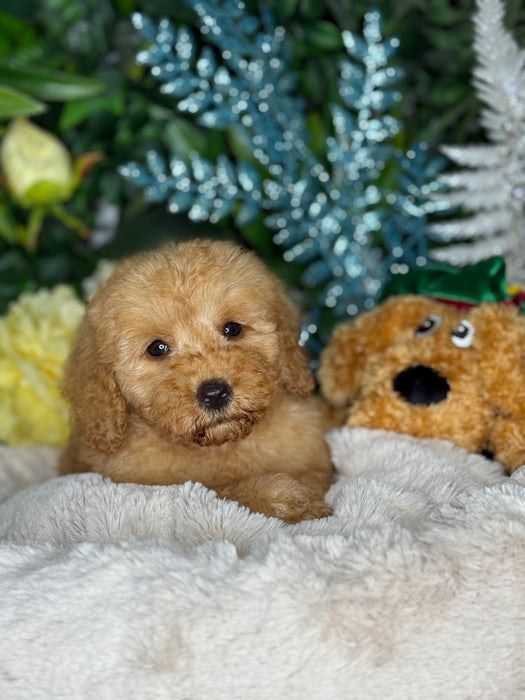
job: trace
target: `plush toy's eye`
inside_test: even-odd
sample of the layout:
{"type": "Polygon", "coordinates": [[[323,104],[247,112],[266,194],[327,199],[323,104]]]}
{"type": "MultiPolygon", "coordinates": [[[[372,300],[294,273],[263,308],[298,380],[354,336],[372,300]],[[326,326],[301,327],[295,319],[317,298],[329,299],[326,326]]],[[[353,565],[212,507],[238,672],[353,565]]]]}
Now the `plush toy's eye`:
{"type": "Polygon", "coordinates": [[[471,346],[472,344],[475,332],[474,326],[468,320],[462,319],[458,326],[451,334],[452,343],[459,348],[466,348],[471,346]]]}
{"type": "Polygon", "coordinates": [[[234,337],[239,336],[242,332],[243,326],[236,322],[230,321],[226,323],[223,329],[223,334],[227,337],[234,337]]]}
{"type": "Polygon", "coordinates": [[[154,357],[158,357],[164,355],[169,352],[170,349],[168,344],[164,340],[155,339],[147,348],[147,352],[150,356],[154,357]]]}
{"type": "Polygon", "coordinates": [[[438,314],[430,314],[425,320],[424,322],[419,325],[415,332],[415,337],[421,337],[429,335],[439,328],[441,324],[443,319],[442,315],[438,314]]]}

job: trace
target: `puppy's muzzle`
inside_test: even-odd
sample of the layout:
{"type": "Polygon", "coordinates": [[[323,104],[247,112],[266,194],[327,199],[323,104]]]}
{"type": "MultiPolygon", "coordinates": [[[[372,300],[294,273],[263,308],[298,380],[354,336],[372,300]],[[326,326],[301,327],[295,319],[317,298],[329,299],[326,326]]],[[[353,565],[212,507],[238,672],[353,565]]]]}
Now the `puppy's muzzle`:
{"type": "Polygon", "coordinates": [[[233,390],[229,383],[221,378],[214,378],[202,382],[197,389],[196,396],[198,403],[207,410],[216,411],[224,409],[232,399],[233,394],[233,390]]]}
{"type": "Polygon", "coordinates": [[[446,378],[438,372],[430,367],[422,365],[416,365],[408,368],[399,373],[393,380],[393,388],[406,402],[416,405],[429,405],[439,403],[447,398],[450,386],[446,378]]]}

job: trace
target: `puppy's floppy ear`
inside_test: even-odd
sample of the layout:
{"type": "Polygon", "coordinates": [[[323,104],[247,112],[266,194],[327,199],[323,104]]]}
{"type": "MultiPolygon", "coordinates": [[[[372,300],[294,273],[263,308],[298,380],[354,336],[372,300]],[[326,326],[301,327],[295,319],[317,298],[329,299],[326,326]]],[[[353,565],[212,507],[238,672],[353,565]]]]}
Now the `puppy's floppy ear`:
{"type": "Polygon", "coordinates": [[[308,360],[305,352],[299,344],[300,328],[298,314],[294,306],[283,290],[279,300],[279,330],[281,354],[281,383],[287,391],[300,398],[307,398],[315,388],[315,381],[312,373],[308,365],[308,360]]]}
{"type": "Polygon", "coordinates": [[[73,424],[82,439],[92,447],[104,453],[112,453],[122,446],[126,430],[126,406],[124,398],[109,367],[101,362],[95,341],[94,332],[87,317],[81,325],[66,367],[65,393],[70,402],[73,424]]]}

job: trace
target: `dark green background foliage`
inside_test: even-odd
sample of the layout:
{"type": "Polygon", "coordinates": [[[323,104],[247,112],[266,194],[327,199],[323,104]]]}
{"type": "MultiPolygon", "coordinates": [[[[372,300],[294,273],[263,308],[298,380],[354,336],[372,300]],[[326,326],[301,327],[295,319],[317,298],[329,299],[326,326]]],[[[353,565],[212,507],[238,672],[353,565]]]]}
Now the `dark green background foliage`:
{"type": "MultiPolygon", "coordinates": [[[[149,147],[183,156],[195,149],[213,161],[221,152],[239,156],[234,130],[222,133],[198,128],[194,123],[174,112],[169,99],[162,96],[153,80],[133,61],[140,42],[128,19],[133,11],[144,11],[154,19],[167,14],[175,24],[193,24],[192,11],[168,0],[82,0],[4,0],[0,14],[0,84],[10,70],[27,71],[27,81],[19,87],[46,103],[48,109],[33,120],[58,135],[75,156],[88,151],[104,151],[104,159],[94,167],[67,207],[91,227],[97,202],[102,198],[121,207],[121,222],[115,240],[104,249],[96,250],[54,221],[47,220],[35,254],[0,239],[0,313],[21,290],[66,281],[78,284],[100,257],[118,256],[152,245],[163,239],[211,234],[241,240],[257,250],[292,286],[301,272],[282,262],[282,250],[275,247],[261,221],[240,231],[227,224],[210,227],[166,214],[164,206],[150,206],[117,174],[117,166],[132,160],[142,161],[149,147]],[[46,92],[34,73],[34,67],[60,70],[74,76],[99,79],[106,87],[105,91],[87,98],[74,99],[74,95],[64,95],[56,84],[46,92]]],[[[424,140],[437,150],[440,144],[482,140],[477,117],[480,108],[469,80],[473,63],[472,43],[474,0],[380,0],[375,4],[384,16],[384,36],[397,35],[401,44],[395,59],[406,73],[400,87],[403,97],[396,114],[404,126],[397,138],[399,147],[406,148],[416,140],[424,140]]],[[[363,0],[268,0],[267,5],[287,31],[293,47],[293,62],[308,111],[313,150],[322,158],[330,102],[337,102],[337,63],[345,54],[341,37],[343,28],[360,33],[362,18],[371,5],[363,0]]],[[[507,0],[507,25],[520,45],[525,45],[525,11],[520,0],[507,0]]],[[[257,12],[257,0],[246,0],[249,11],[257,12]]],[[[0,195],[0,208],[7,205],[5,192],[0,195]]]]}

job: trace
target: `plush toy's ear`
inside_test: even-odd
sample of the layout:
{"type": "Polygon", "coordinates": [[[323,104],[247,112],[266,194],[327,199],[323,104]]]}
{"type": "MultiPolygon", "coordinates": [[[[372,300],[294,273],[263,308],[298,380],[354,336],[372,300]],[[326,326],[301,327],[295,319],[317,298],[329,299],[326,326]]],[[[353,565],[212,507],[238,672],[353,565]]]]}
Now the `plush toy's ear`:
{"type": "Polygon", "coordinates": [[[363,347],[360,341],[360,331],[356,324],[349,323],[336,326],[329,343],[321,354],[318,372],[318,378],[322,394],[329,404],[342,408],[349,405],[355,396],[360,379],[360,375],[363,368],[363,347]]]}
{"type": "Polygon", "coordinates": [[[74,347],[67,362],[65,385],[65,393],[71,404],[72,420],[75,430],[85,442],[96,449],[105,453],[112,453],[122,446],[126,430],[126,404],[110,368],[101,363],[94,338],[94,333],[88,319],[84,319],[79,330],[74,347]]]}
{"type": "Polygon", "coordinates": [[[402,295],[391,297],[370,311],[364,313],[352,322],[342,324],[336,327],[329,343],[321,355],[318,376],[323,396],[332,405],[338,407],[348,406],[355,398],[360,385],[362,373],[371,355],[384,352],[388,346],[401,338],[403,334],[411,335],[428,314],[436,311],[436,302],[418,295],[402,295]]]}
{"type": "Polygon", "coordinates": [[[306,352],[299,344],[300,330],[300,325],[297,311],[292,303],[283,292],[279,296],[279,324],[278,328],[282,362],[280,380],[285,389],[299,398],[306,398],[313,392],[315,385],[313,374],[309,367],[306,352]]]}

